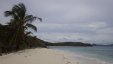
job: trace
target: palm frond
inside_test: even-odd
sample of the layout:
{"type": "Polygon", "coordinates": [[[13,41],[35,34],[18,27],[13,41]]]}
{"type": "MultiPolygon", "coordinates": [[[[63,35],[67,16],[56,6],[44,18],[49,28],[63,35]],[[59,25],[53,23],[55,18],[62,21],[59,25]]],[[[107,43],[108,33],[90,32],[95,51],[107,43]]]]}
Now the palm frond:
{"type": "Polygon", "coordinates": [[[12,15],[12,11],[5,11],[4,13],[6,17],[12,15]]]}
{"type": "Polygon", "coordinates": [[[12,9],[12,12],[16,15],[14,16],[18,16],[18,19],[23,19],[25,15],[26,11],[25,5],[23,3],[19,3],[21,4],[15,5],[14,6],[12,9]]]}
{"type": "Polygon", "coordinates": [[[37,18],[41,21],[42,21],[42,18],[37,18]]]}
{"type": "Polygon", "coordinates": [[[18,5],[20,8],[21,9],[20,14],[19,14],[22,19],[24,18],[26,12],[26,8],[24,4],[22,3],[18,4],[18,5]]]}
{"type": "Polygon", "coordinates": [[[26,32],[25,35],[28,36],[30,34],[34,34],[31,32],[26,32]]]}
{"type": "Polygon", "coordinates": [[[35,20],[36,20],[37,17],[35,17],[32,15],[27,15],[27,17],[26,15],[24,19],[26,23],[27,22],[31,22],[35,20]]]}
{"type": "Polygon", "coordinates": [[[34,30],[35,31],[37,31],[37,27],[31,24],[27,23],[26,26],[34,30]]]}
{"type": "Polygon", "coordinates": [[[18,6],[22,8],[22,11],[23,9],[26,13],[26,8],[24,4],[22,3],[17,4],[20,5],[18,6]]]}

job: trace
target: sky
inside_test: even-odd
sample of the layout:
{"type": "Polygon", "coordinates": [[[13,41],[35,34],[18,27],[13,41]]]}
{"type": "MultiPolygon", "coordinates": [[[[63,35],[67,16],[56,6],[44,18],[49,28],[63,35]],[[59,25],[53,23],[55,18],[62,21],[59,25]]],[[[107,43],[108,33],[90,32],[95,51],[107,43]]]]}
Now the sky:
{"type": "Polygon", "coordinates": [[[35,15],[33,16],[41,17],[43,21],[41,22],[37,20],[32,23],[36,26],[37,26],[38,30],[38,32],[33,32],[37,37],[46,41],[53,42],[63,42],[67,41],[78,42],[90,43],[103,44],[113,44],[113,0],[0,0],[0,23],[5,24],[8,22],[9,22],[10,17],[4,17],[4,11],[11,10],[12,7],[16,4],[20,3],[24,3],[27,9],[27,13],[30,14],[35,15]]]}

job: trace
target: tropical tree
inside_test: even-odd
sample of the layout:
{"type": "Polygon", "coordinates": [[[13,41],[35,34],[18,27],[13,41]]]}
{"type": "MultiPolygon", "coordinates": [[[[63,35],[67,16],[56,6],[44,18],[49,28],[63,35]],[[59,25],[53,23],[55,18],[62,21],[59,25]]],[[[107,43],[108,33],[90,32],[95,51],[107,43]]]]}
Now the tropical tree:
{"type": "Polygon", "coordinates": [[[4,12],[6,17],[11,16],[10,22],[8,24],[8,28],[11,29],[10,33],[11,31],[11,36],[10,37],[8,46],[15,47],[16,50],[19,50],[23,44],[26,44],[26,39],[27,35],[31,34],[30,30],[29,32],[28,29],[29,28],[30,28],[34,30],[35,31],[37,31],[36,25],[35,27],[32,23],[32,22],[37,19],[40,19],[38,20],[42,21],[42,19],[38,17],[34,17],[36,16],[26,14],[26,8],[24,4],[22,3],[17,4],[19,5],[14,5],[10,11],[6,11],[4,12]]]}

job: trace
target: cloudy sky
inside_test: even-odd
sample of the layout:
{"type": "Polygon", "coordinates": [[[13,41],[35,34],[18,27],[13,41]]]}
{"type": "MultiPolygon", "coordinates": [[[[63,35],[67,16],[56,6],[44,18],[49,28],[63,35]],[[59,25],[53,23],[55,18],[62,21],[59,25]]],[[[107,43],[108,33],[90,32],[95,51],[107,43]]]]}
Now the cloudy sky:
{"type": "Polygon", "coordinates": [[[113,43],[113,0],[0,0],[0,23],[4,24],[8,22],[9,20],[9,18],[4,17],[3,11],[10,10],[14,4],[18,4],[20,2],[24,3],[26,5],[27,9],[27,11],[29,14],[33,14],[34,16],[41,17],[43,20],[43,22],[35,21],[33,24],[37,26],[38,30],[38,32],[34,32],[35,35],[40,38],[46,41],[54,42],[71,41],[79,41],[87,43],[92,43],[105,44],[109,44],[113,43]]]}

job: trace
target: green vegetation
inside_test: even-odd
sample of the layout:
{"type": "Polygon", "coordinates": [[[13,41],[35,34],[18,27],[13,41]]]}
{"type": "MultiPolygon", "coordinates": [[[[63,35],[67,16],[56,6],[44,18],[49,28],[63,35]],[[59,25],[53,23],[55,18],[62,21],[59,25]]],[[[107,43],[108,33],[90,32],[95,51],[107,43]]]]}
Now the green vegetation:
{"type": "Polygon", "coordinates": [[[46,45],[49,46],[93,46],[91,44],[79,42],[65,42],[53,43],[47,43],[46,41],[46,45]]]}
{"type": "Polygon", "coordinates": [[[10,11],[5,11],[4,13],[6,17],[10,17],[9,16],[11,17],[10,22],[5,25],[0,24],[0,52],[3,53],[11,52],[16,51],[27,48],[36,47],[46,47],[46,45],[40,41],[41,40],[35,37],[37,36],[32,36],[31,32],[32,33],[33,32],[28,31],[29,28],[35,31],[37,31],[37,28],[33,25],[32,24],[33,21],[37,19],[40,19],[38,20],[42,21],[42,19],[34,16],[32,15],[26,14],[26,10],[27,12],[25,5],[22,3],[21,3],[17,5],[14,5],[10,11]]]}

